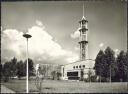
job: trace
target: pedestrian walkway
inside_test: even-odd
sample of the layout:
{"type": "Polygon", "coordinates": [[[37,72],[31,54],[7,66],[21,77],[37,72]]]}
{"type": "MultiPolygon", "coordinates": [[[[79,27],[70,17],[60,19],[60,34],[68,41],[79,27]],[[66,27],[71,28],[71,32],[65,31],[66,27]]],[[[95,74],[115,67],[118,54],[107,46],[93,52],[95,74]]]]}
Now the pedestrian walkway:
{"type": "Polygon", "coordinates": [[[15,93],[15,92],[8,88],[3,85],[1,85],[1,93],[15,93]]]}

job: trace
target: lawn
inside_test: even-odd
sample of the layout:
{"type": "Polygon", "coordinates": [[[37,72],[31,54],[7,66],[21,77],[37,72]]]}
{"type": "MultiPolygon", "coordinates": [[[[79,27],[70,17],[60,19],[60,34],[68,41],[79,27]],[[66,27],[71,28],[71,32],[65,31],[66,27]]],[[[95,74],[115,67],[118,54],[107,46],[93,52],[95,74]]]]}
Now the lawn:
{"type": "MultiPolygon", "coordinates": [[[[108,93],[128,93],[128,90],[127,83],[122,83],[124,82],[118,83],[110,83],[112,84],[108,83],[90,83],[79,81],[80,82],[74,81],[65,81],[49,80],[45,80],[42,82],[42,86],[41,93],[103,93],[101,92],[108,93]]],[[[7,83],[1,83],[3,84],[7,87],[15,91],[16,92],[25,92],[26,90],[25,91],[26,85],[25,80],[11,80],[7,83]]],[[[38,90],[35,85],[35,81],[34,80],[30,80],[32,81],[29,81],[29,88],[30,92],[38,92],[38,90]]]]}

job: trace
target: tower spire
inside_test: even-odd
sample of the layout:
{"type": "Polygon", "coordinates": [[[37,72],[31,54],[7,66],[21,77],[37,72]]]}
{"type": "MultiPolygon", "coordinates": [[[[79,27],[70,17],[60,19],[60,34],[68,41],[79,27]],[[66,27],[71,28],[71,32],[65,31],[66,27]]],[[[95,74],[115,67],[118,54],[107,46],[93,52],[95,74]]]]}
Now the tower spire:
{"type": "Polygon", "coordinates": [[[83,5],[83,18],[85,18],[84,15],[84,2],[83,5]]]}
{"type": "Polygon", "coordinates": [[[83,4],[83,18],[84,16],[84,2],[83,4]]]}

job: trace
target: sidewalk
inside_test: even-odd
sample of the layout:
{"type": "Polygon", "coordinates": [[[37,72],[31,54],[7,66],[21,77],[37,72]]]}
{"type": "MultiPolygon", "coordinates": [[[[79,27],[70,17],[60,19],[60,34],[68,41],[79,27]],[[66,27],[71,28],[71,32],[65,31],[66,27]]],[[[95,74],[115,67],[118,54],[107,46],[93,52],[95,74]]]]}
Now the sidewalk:
{"type": "Polygon", "coordinates": [[[16,93],[10,89],[9,89],[3,85],[1,85],[1,93],[16,93]]]}

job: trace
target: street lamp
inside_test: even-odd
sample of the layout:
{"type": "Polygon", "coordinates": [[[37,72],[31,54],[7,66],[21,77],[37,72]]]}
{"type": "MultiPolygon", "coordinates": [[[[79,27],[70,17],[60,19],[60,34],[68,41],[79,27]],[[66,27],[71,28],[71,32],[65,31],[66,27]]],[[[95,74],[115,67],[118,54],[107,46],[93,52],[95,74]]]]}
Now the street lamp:
{"type": "Polygon", "coordinates": [[[31,35],[27,34],[23,34],[23,38],[24,36],[27,40],[27,44],[26,55],[27,61],[27,65],[26,70],[27,68],[27,72],[26,79],[27,77],[26,82],[26,93],[28,93],[29,92],[28,87],[28,39],[32,37],[31,35]]]}

